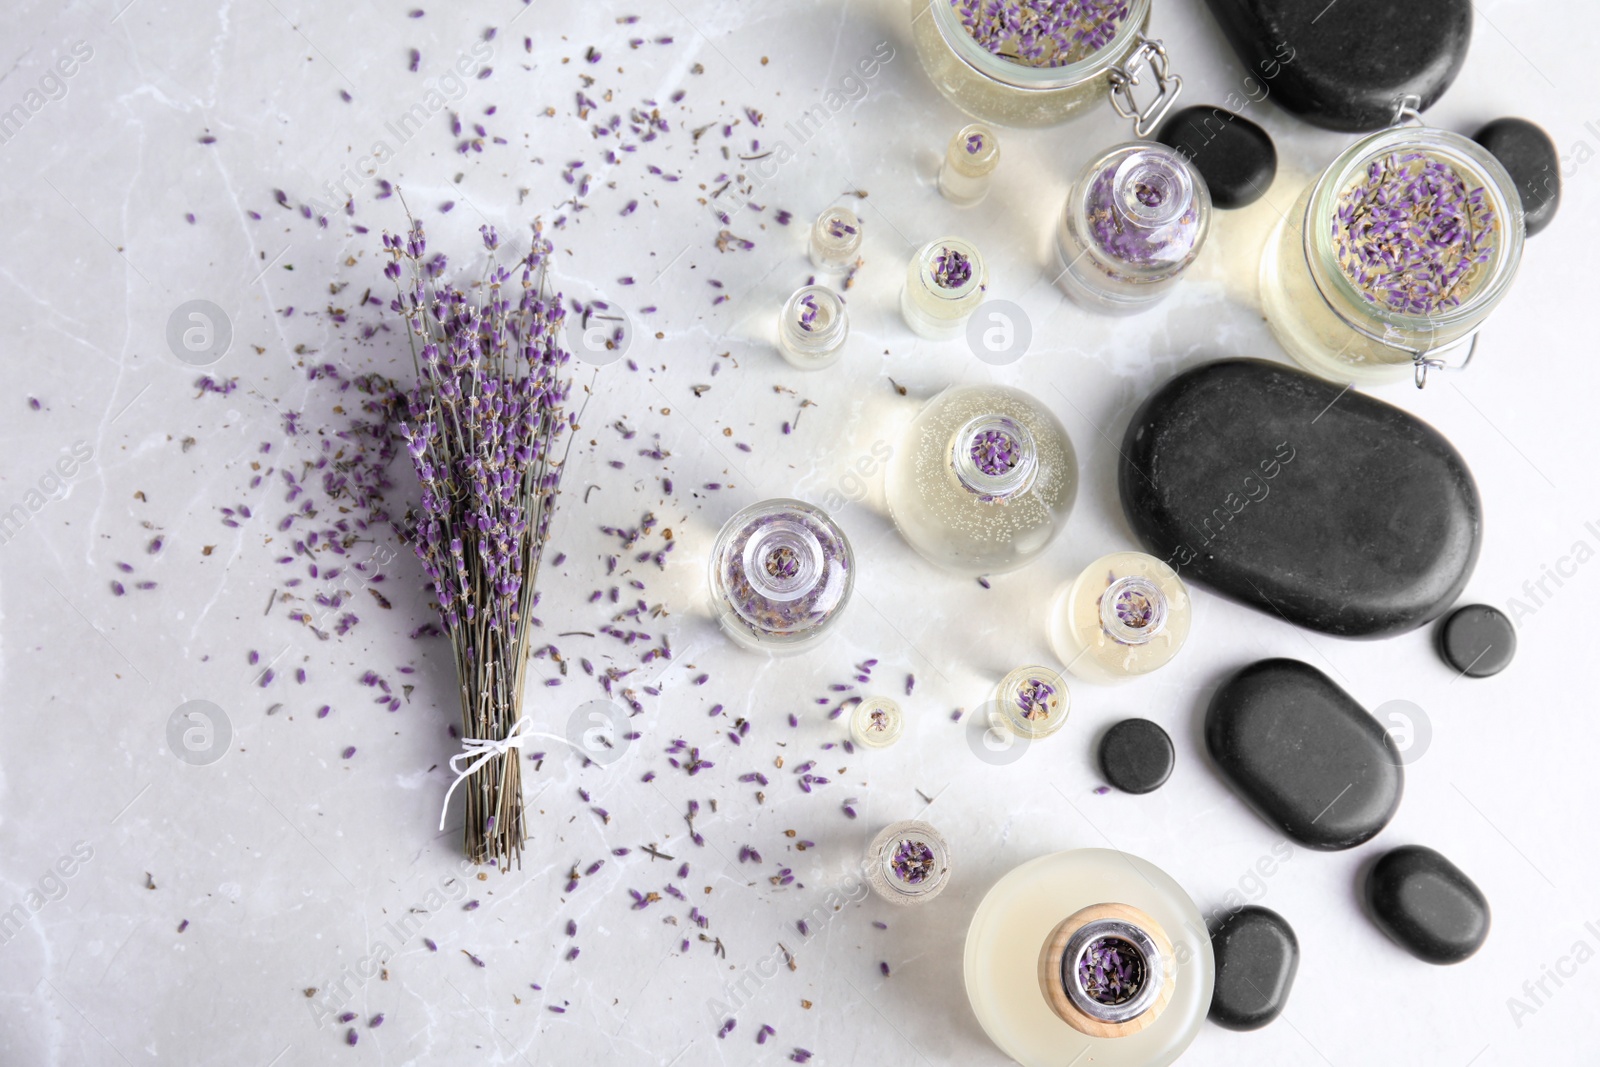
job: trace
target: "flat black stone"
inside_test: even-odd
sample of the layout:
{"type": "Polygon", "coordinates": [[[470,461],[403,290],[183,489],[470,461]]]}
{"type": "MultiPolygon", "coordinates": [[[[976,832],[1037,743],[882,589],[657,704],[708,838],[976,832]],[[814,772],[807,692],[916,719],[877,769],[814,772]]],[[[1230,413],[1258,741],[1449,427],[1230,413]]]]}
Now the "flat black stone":
{"type": "Polygon", "coordinates": [[[1098,751],[1100,766],[1108,781],[1122,791],[1133,794],[1143,794],[1156,790],[1168,780],[1174,765],[1174,747],[1167,732],[1155,722],[1140,718],[1129,718],[1116,723],[1102,737],[1098,751]]]}
{"type": "Polygon", "coordinates": [[[1277,156],[1274,144],[1267,132],[1254,122],[1223,108],[1201,105],[1182,109],[1171,115],[1158,130],[1155,139],[1178,151],[1194,165],[1206,182],[1214,205],[1221,209],[1239,208],[1255,202],[1264,194],[1275,176],[1277,156]]]}
{"type": "MultiPolygon", "coordinates": [[[[1207,0],[1210,9],[1253,80],[1280,106],[1321,127],[1345,131],[1377,130],[1393,121],[1399,99],[1409,94],[1419,97],[1422,111],[1435,103],[1458,75],[1470,44],[1473,10],[1470,0],[1422,0],[1410,3],[1379,0],[1207,0]]],[[[1257,100],[1260,90],[1247,81],[1245,88],[1257,100]]]]}
{"type": "Polygon", "coordinates": [[[1438,432],[1401,409],[1289,367],[1260,360],[1236,359],[1208,363],[1179,374],[1153,393],[1133,416],[1122,443],[1118,485],[1126,518],[1145,548],[1189,579],[1297,625],[1343,637],[1377,637],[1406,632],[1438,617],[1457,600],[1477,561],[1481,536],[1480,503],[1475,483],[1461,456],[1438,432]]]}
{"type": "Polygon", "coordinates": [[[1233,1030],[1254,1030],[1269,1024],[1281,1014],[1289,996],[1299,963],[1299,943],[1290,925],[1280,914],[1258,905],[1246,905],[1223,922],[1210,934],[1215,960],[1215,980],[1209,1016],[1214,1023],[1233,1030]]]}
{"type": "Polygon", "coordinates": [[[1451,613],[1439,626],[1439,651],[1448,664],[1468,677],[1483,678],[1497,674],[1510,664],[1516,649],[1516,631],[1508,617],[1494,607],[1486,605],[1468,605],[1451,613]]]}
{"type": "Polygon", "coordinates": [[[1490,122],[1473,135],[1473,139],[1495,156],[1506,168],[1516,184],[1524,211],[1526,234],[1531,237],[1549,225],[1559,207],[1561,182],[1558,151],[1547,133],[1540,127],[1526,119],[1507,117],[1490,122]]]}
{"type": "Polygon", "coordinates": [[[1342,850],[1361,844],[1379,833],[1397,810],[1403,791],[1402,757],[1382,725],[1328,677],[1304,662],[1282,658],[1260,661],[1237,672],[1213,695],[1205,720],[1205,743],[1224,779],[1267,821],[1309,849],[1342,850]]]}
{"type": "Polygon", "coordinates": [[[1365,884],[1365,899],[1375,922],[1387,936],[1426,962],[1442,964],[1458,963],[1472,956],[1486,940],[1491,920],[1489,905],[1481,891],[1461,870],[1439,853],[1424,846],[1408,844],[1384,854],[1369,871],[1365,884]]]}

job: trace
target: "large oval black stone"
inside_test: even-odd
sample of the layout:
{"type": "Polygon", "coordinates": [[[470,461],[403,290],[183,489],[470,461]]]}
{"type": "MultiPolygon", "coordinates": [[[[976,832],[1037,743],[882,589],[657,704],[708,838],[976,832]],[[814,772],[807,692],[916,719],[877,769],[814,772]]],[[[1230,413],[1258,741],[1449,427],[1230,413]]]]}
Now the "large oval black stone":
{"type": "Polygon", "coordinates": [[[1475,483],[1461,456],[1436,430],[1396,407],[1281,364],[1249,359],[1216,361],[1181,373],[1157,390],[1134,414],[1123,441],[1118,483],[1125,515],[1142,544],[1184,576],[1297,625],[1345,637],[1379,637],[1412,630],[1443,613],[1460,595],[1478,558],[1481,534],[1480,503],[1475,483]]]}
{"type": "Polygon", "coordinates": [[[1486,940],[1490,925],[1490,906],[1481,891],[1462,871],[1437,851],[1418,844],[1393,849],[1378,860],[1369,872],[1365,884],[1365,897],[1376,923],[1394,941],[1424,961],[1439,964],[1459,963],[1474,954],[1486,940]]]}
{"type": "Polygon", "coordinates": [[[1460,71],[1470,44],[1473,10],[1470,0],[1426,0],[1408,3],[1389,0],[1208,0],[1208,5],[1252,78],[1245,88],[1258,84],[1281,106],[1318,126],[1343,131],[1375,130],[1391,123],[1402,96],[1416,95],[1423,111],[1439,99],[1460,71]]]}
{"type": "Polygon", "coordinates": [[[1252,664],[1233,675],[1214,694],[1205,719],[1206,748],[1225,779],[1263,818],[1306,847],[1322,850],[1343,850],[1365,842],[1382,830],[1398,808],[1403,791],[1402,756],[1382,725],[1328,677],[1306,663],[1288,659],[1269,659],[1252,664]]]}

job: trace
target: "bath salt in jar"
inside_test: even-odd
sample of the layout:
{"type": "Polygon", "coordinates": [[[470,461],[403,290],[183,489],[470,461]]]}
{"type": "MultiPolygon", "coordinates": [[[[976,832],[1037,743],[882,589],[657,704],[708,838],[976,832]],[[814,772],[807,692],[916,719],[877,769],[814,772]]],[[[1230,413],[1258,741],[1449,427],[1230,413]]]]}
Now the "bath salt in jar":
{"type": "Polygon", "coordinates": [[[1464,367],[1476,347],[1477,331],[1507,294],[1519,263],[1525,237],[1523,210],[1515,184],[1503,165],[1477,143],[1452,132],[1407,123],[1381,131],[1351,145],[1305,190],[1268,240],[1260,267],[1263,310],[1279,343],[1305,369],[1335,382],[1374,385],[1412,378],[1422,388],[1430,368],[1464,367]]]}
{"type": "Polygon", "coordinates": [[[1119,115],[1134,122],[1137,137],[1150,136],[1181,91],[1181,78],[1170,73],[1167,53],[1161,42],[1145,35],[1151,0],[910,0],[911,32],[920,62],[938,90],[964,112],[981,121],[1007,127],[1040,127],[1063,123],[1108,98],[1119,115]],[[1133,86],[1153,84],[1153,92],[1142,106],[1135,100],[1133,86]],[[1141,71],[1152,75],[1141,83],[1141,71]]]}

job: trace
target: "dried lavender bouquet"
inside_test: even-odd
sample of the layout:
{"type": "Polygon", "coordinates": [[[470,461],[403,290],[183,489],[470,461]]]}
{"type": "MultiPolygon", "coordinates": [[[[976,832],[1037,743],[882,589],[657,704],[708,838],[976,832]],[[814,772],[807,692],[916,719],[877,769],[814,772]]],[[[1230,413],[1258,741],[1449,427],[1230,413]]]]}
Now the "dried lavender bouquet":
{"type": "Polygon", "coordinates": [[[438,609],[454,654],[460,693],[464,751],[450,761],[466,794],[465,849],[471,860],[509,869],[513,859],[519,867],[525,830],[518,747],[524,734],[523,695],[537,573],[555,507],[564,457],[556,452],[559,441],[577,421],[564,410],[572,383],[562,372],[570,357],[558,344],[564,316],[559,293],[550,293],[547,274],[551,246],[535,223],[531,248],[517,270],[494,262],[499,240],[492,227],[481,228],[490,263],[482,280],[463,289],[443,280],[448,263],[442,254],[427,255],[423,224],[412,218],[406,236],[385,234],[386,274],[398,287],[391,309],[405,319],[418,375],[399,428],[421,484],[421,507],[409,514],[406,532],[437,595],[438,609]]]}

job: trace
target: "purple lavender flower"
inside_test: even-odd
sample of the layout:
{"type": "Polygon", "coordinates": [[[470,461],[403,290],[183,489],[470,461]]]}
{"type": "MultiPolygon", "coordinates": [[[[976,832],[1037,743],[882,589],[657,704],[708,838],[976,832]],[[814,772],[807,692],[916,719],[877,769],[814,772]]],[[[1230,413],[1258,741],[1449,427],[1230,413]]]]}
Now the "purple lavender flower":
{"type": "Polygon", "coordinates": [[[1022,65],[1041,67],[1057,67],[1080,61],[1113,41],[1130,14],[1126,0],[950,0],[964,29],[987,51],[1022,65]]]}
{"type": "Polygon", "coordinates": [[[1056,687],[1040,679],[1030,678],[1019,687],[1016,697],[1016,702],[1024,718],[1030,721],[1047,717],[1050,712],[1050,706],[1056,694],[1056,687]]]}
{"type": "Polygon", "coordinates": [[[1020,459],[1017,442],[1008,433],[992,428],[981,432],[974,437],[970,451],[971,459],[980,472],[992,477],[998,477],[1011,471],[1020,459]]]}
{"type": "Polygon", "coordinates": [[[1078,975],[1085,992],[1093,999],[1108,1006],[1122,1004],[1133,998],[1145,982],[1145,962],[1141,953],[1129,942],[1120,938],[1107,936],[1098,938],[1086,947],[1078,961],[1078,975]]]}
{"type": "Polygon", "coordinates": [[[953,290],[962,288],[972,278],[972,267],[970,259],[964,253],[942,246],[934,261],[935,268],[933,278],[935,284],[942,288],[953,290]]]}
{"type": "Polygon", "coordinates": [[[897,845],[889,864],[891,870],[897,878],[909,885],[918,885],[924,882],[934,874],[936,858],[932,848],[924,841],[903,838],[897,845]]]}
{"type": "Polygon", "coordinates": [[[1412,315],[1430,315],[1460,305],[1472,292],[1497,246],[1498,222],[1481,186],[1469,190],[1465,181],[1451,164],[1418,151],[1404,154],[1392,153],[1369,164],[1363,175],[1339,196],[1331,225],[1335,254],[1344,274],[1367,301],[1391,311],[1412,315]]]}
{"type": "Polygon", "coordinates": [[[809,332],[815,330],[815,321],[819,311],[814,294],[808,294],[800,300],[801,309],[798,320],[798,324],[802,330],[809,332]]]}
{"type": "MultiPolygon", "coordinates": [[[[520,677],[533,617],[535,579],[546,542],[560,481],[560,441],[574,421],[563,410],[571,385],[562,372],[570,357],[559,345],[565,315],[560,294],[550,292],[545,279],[552,246],[537,227],[519,272],[493,263],[485,285],[461,289],[440,280],[447,266],[444,256],[428,256],[423,224],[413,219],[408,233],[382,237],[391,261],[384,270],[399,290],[390,308],[403,318],[420,373],[399,428],[421,485],[421,510],[408,516],[405,532],[431,584],[461,672],[464,736],[501,738],[521,716],[520,697],[504,698],[505,679],[520,677]]],[[[520,855],[523,833],[519,760],[514,752],[476,774],[467,786],[467,848],[472,860],[501,864],[520,855]]],[[[481,227],[485,248],[492,253],[500,241],[493,228],[481,227]]]]}

